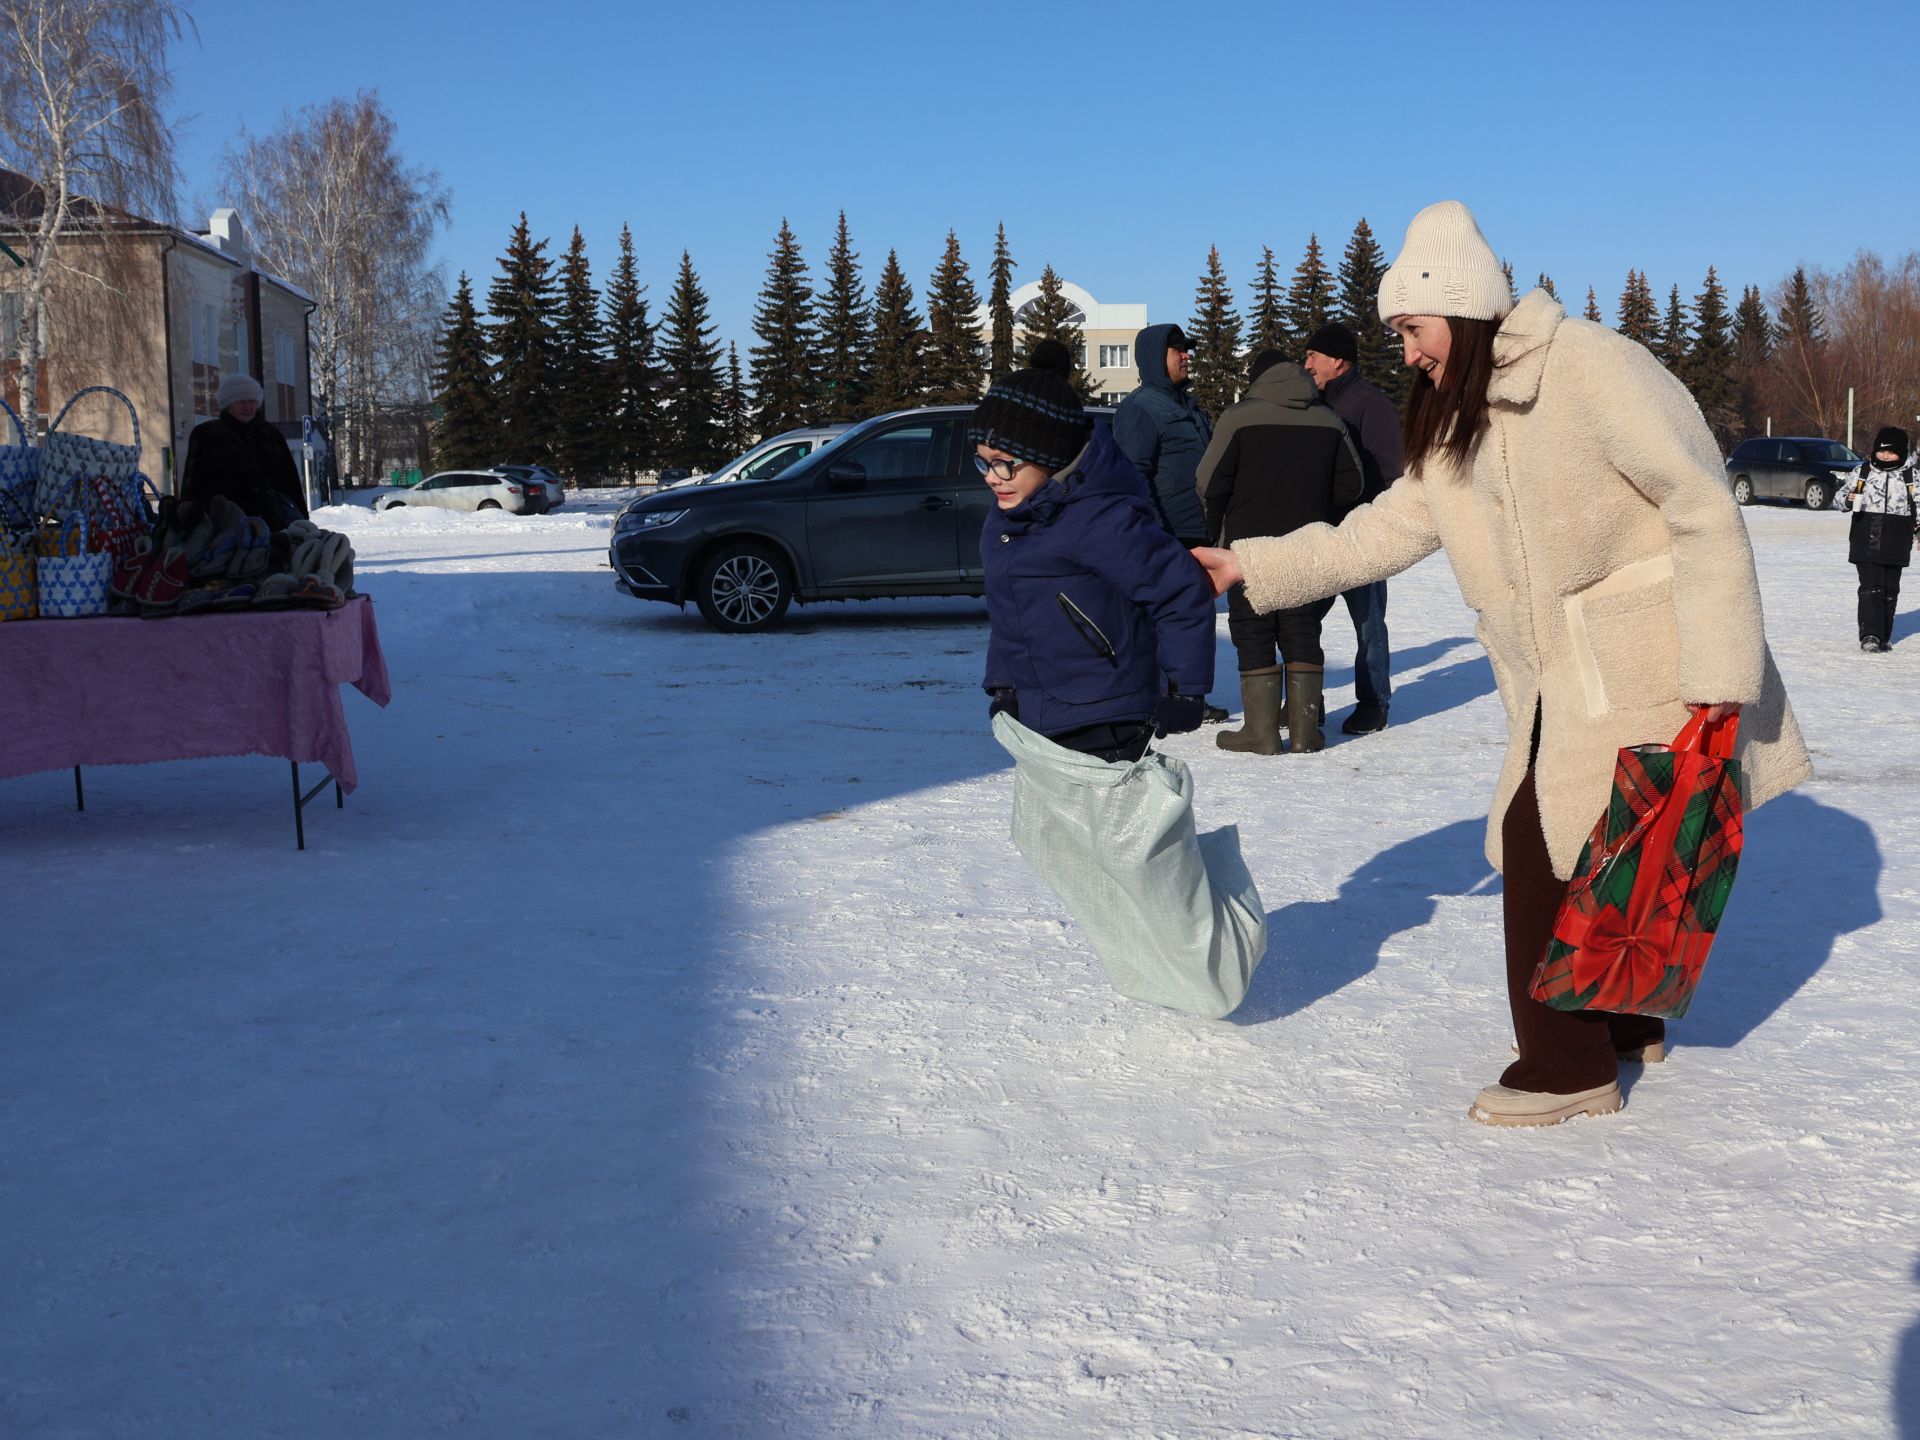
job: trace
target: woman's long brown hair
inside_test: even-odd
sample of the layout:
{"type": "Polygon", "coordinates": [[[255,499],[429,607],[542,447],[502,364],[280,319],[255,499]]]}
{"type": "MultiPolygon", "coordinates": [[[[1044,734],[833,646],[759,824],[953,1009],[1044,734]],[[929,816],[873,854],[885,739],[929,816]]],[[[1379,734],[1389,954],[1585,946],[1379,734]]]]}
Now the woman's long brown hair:
{"type": "Polygon", "coordinates": [[[1478,438],[1489,423],[1487,390],[1494,370],[1493,347],[1499,321],[1442,317],[1451,332],[1451,347],[1442,383],[1436,386],[1424,371],[1415,376],[1409,393],[1403,423],[1403,446],[1406,468],[1414,469],[1436,450],[1458,465],[1465,465],[1478,438]]]}

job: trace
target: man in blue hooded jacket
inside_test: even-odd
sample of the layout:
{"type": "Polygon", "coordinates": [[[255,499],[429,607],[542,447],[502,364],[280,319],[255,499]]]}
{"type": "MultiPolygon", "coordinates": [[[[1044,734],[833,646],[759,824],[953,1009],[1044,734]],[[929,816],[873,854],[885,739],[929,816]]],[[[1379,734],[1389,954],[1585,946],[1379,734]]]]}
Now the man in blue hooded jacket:
{"type": "Polygon", "coordinates": [[[1141,385],[1121,402],[1111,422],[1115,444],[1142,473],[1163,526],[1183,544],[1190,547],[1211,544],[1204,509],[1197,492],[1196,471],[1212,437],[1212,421],[1192,396],[1190,381],[1190,344],[1178,324],[1153,324],[1141,330],[1134,338],[1141,385]]]}
{"type": "MultiPolygon", "coordinates": [[[[1205,511],[1197,490],[1196,472],[1213,434],[1212,420],[1192,396],[1190,381],[1191,344],[1178,324],[1148,325],[1135,335],[1135,352],[1141,383],[1117,408],[1111,425],[1115,445],[1142,474],[1160,524],[1186,548],[1211,544],[1205,511]]],[[[1208,703],[1205,714],[1208,724],[1226,720],[1228,711],[1208,703]]]]}

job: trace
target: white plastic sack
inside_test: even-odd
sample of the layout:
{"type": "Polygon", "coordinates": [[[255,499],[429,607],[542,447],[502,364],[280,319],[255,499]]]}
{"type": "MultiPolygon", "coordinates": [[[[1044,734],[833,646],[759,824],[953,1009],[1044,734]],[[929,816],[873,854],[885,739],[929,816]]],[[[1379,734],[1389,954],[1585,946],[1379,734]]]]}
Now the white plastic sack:
{"type": "Polygon", "coordinates": [[[1138,763],[1110,762],[1066,749],[1001,714],[993,719],[994,736],[1016,761],[1012,834],[1017,850],[1058,895],[1101,959],[1116,990],[1123,995],[1205,1018],[1222,1018],[1239,1006],[1267,946],[1265,911],[1239,852],[1237,828],[1225,827],[1200,838],[1194,830],[1191,771],[1177,759],[1149,751],[1138,763]]]}

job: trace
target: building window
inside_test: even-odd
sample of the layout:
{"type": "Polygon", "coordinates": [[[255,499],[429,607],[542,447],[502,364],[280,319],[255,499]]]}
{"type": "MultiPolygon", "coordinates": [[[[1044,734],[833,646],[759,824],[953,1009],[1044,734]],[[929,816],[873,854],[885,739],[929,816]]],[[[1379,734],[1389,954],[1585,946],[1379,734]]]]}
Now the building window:
{"type": "Polygon", "coordinates": [[[1101,345],[1099,349],[1099,366],[1104,369],[1125,368],[1129,366],[1130,345],[1125,344],[1101,345]]]}
{"type": "Polygon", "coordinates": [[[1076,341],[1074,348],[1074,363],[1077,368],[1084,371],[1086,367],[1087,353],[1084,341],[1076,341]]]}
{"type": "Polygon", "coordinates": [[[276,330],[274,340],[274,388],[277,421],[289,422],[298,419],[298,370],[295,337],[285,330],[276,330]]]}
{"type": "Polygon", "coordinates": [[[211,418],[218,414],[217,393],[221,377],[219,359],[217,311],[212,303],[196,301],[189,306],[190,316],[192,368],[192,403],[195,415],[211,418]]]}

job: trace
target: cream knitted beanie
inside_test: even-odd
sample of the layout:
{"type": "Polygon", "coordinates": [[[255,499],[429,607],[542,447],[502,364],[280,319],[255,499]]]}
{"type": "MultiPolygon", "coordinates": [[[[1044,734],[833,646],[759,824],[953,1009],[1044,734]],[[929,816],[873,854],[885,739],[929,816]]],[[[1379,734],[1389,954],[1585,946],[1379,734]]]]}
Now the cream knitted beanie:
{"type": "Polygon", "coordinates": [[[1377,305],[1383,321],[1412,313],[1489,320],[1504,318],[1513,308],[1509,285],[1501,263],[1481,233],[1471,212],[1461,202],[1449,200],[1425,207],[1411,221],[1400,253],[1382,278],[1377,305]]]}

